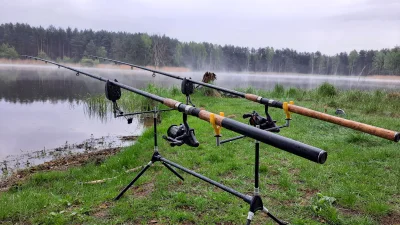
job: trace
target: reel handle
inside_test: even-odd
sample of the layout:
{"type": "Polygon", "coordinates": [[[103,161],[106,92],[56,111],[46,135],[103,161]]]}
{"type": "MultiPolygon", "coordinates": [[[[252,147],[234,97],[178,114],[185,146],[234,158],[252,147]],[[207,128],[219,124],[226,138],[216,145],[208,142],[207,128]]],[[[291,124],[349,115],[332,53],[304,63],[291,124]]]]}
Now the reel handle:
{"type": "Polygon", "coordinates": [[[186,140],[187,143],[186,144],[192,147],[198,147],[200,143],[197,140],[195,136],[194,131],[193,129],[190,129],[188,138],[186,140]]]}
{"type": "Polygon", "coordinates": [[[244,119],[248,118],[252,116],[252,114],[243,114],[243,119],[244,119]]]}
{"type": "Polygon", "coordinates": [[[180,141],[176,139],[163,135],[162,138],[168,141],[171,147],[179,146],[183,145],[183,141],[180,141]]]}

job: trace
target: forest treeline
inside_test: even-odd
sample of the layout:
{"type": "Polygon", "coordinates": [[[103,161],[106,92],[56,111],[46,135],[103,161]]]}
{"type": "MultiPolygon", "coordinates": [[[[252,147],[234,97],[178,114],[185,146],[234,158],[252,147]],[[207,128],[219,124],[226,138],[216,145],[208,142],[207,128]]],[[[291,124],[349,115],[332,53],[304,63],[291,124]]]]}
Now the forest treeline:
{"type": "Polygon", "coordinates": [[[65,29],[52,26],[47,28],[30,26],[29,24],[17,23],[6,23],[0,25],[0,57],[14,58],[21,54],[48,57],[54,60],[66,62],[77,62],[90,60],[83,58],[83,54],[89,54],[112,58],[141,65],[189,67],[194,70],[266,72],[347,75],[364,75],[379,74],[400,75],[400,47],[397,46],[391,49],[373,50],[365,50],[346,52],[341,52],[335,55],[327,55],[320,52],[298,52],[290,48],[276,49],[272,47],[252,48],[229,45],[220,45],[204,42],[200,43],[192,42],[184,42],[162,35],[151,35],[144,33],[110,32],[105,30],[95,31],[89,29],[81,30],[69,28],[65,29]]]}

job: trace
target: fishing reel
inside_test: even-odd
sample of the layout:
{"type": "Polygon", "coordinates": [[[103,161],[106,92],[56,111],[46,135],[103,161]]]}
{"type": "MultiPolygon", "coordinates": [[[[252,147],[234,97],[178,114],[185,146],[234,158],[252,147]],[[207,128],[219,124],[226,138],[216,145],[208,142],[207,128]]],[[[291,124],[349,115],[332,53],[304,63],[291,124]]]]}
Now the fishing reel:
{"type": "Polygon", "coordinates": [[[280,128],[277,126],[276,125],[276,121],[272,119],[266,109],[266,117],[264,117],[260,115],[255,111],[251,112],[253,113],[245,114],[244,113],[243,118],[250,118],[249,121],[250,125],[255,126],[255,127],[258,125],[260,129],[265,130],[266,130],[277,133],[280,132],[280,128]]]}
{"type": "Polygon", "coordinates": [[[168,128],[167,132],[167,136],[164,135],[163,138],[164,139],[168,141],[172,147],[176,146],[180,146],[184,144],[186,144],[192,147],[198,147],[199,143],[196,138],[195,135],[194,129],[190,128],[187,122],[187,115],[183,113],[183,117],[184,119],[183,124],[177,125],[172,125],[168,128]]]}

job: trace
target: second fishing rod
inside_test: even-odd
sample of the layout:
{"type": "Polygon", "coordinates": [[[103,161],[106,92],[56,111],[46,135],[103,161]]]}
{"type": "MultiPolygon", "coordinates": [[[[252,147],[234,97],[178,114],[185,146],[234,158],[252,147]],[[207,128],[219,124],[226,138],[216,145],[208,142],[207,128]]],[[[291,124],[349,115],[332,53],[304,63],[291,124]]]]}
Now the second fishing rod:
{"type": "Polygon", "coordinates": [[[210,118],[214,118],[216,125],[223,127],[227,129],[254,139],[264,143],[312,161],[322,164],[327,160],[327,152],[318,148],[269,132],[240,122],[235,120],[211,113],[211,112],[182,103],[173,99],[162,97],[127,85],[92,74],[48,60],[32,56],[22,55],[24,57],[42,61],[48,63],[73,71],[78,75],[82,74],[106,83],[112,86],[116,86],[126,90],[132,92],[161,103],[184,114],[193,116],[205,121],[210,122],[210,118]]]}
{"type": "Polygon", "coordinates": [[[237,91],[221,87],[211,84],[199,81],[192,80],[187,79],[183,77],[160,71],[155,70],[141,66],[125,62],[107,58],[91,55],[86,56],[97,59],[101,59],[107,61],[113,62],[116,64],[127,65],[132,68],[136,68],[151,72],[154,74],[158,74],[181,80],[204,86],[210,88],[231,94],[232,95],[239,97],[271,107],[283,109],[294,113],[313,118],[332,123],[352,129],[356,130],[389,140],[396,142],[400,141],[400,133],[398,132],[370,125],[342,118],[323,113],[303,107],[292,104],[286,105],[282,102],[251,94],[237,91]]]}

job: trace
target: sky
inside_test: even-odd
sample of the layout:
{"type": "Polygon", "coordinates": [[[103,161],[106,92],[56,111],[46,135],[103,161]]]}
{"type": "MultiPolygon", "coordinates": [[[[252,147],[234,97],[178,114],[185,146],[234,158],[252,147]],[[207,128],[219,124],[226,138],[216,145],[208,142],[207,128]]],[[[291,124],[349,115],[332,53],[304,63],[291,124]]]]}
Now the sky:
{"type": "Polygon", "coordinates": [[[400,45],[400,0],[248,0],[244,1],[228,0],[203,0],[199,1],[181,0],[150,1],[146,0],[66,0],[62,1],[48,0],[0,0],[0,23],[18,22],[47,28],[50,24],[62,28],[73,27],[71,28],[129,32],[145,32],[151,34],[163,34],[181,41],[209,42],[223,45],[227,44],[253,48],[270,46],[276,48],[291,48],[301,52],[305,51],[310,52],[320,51],[330,55],[345,51],[390,48],[400,45]]]}

